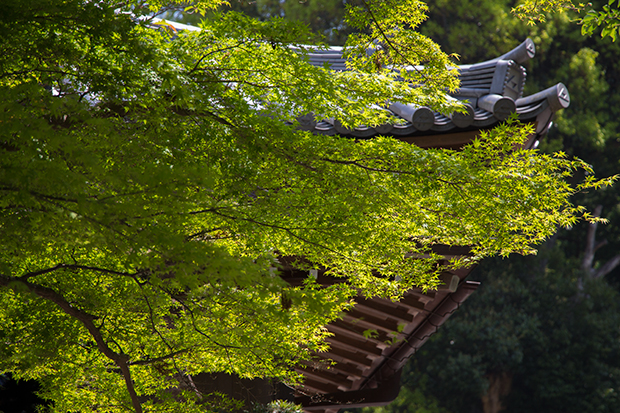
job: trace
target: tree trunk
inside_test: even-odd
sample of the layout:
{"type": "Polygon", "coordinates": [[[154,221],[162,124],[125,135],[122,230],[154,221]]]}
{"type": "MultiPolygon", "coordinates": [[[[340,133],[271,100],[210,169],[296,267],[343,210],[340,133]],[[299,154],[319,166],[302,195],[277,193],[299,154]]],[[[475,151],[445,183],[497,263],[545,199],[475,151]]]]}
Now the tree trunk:
{"type": "Polygon", "coordinates": [[[500,373],[494,373],[487,375],[489,382],[489,386],[486,394],[482,396],[483,409],[484,413],[497,413],[503,410],[504,408],[502,401],[510,392],[512,384],[512,374],[505,372],[500,373]]]}
{"type": "MultiPolygon", "coordinates": [[[[620,254],[617,254],[598,268],[595,268],[594,264],[595,254],[598,249],[608,244],[607,239],[597,243],[596,238],[597,223],[591,223],[588,228],[586,238],[586,244],[584,254],[582,261],[582,268],[590,278],[594,279],[603,277],[620,265],[620,254]]],[[[593,212],[593,217],[600,217],[602,210],[602,205],[598,205],[593,212]]]]}

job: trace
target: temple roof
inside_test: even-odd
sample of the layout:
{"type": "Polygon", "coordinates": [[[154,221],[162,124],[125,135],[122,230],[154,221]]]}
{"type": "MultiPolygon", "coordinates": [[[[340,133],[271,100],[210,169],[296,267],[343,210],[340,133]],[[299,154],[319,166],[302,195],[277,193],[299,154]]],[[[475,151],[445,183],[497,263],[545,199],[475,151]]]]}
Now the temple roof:
{"type": "MultiPolygon", "coordinates": [[[[316,119],[311,115],[304,116],[299,119],[301,129],[320,134],[337,134],[359,138],[368,138],[378,135],[391,135],[395,137],[421,136],[477,130],[491,128],[508,117],[511,113],[516,112],[521,121],[533,122],[548,109],[552,112],[568,107],[570,98],[566,87],[560,83],[533,95],[522,97],[526,78],[526,71],[522,64],[535,56],[535,46],[531,39],[528,39],[513,50],[495,59],[471,65],[462,65],[457,67],[461,86],[451,97],[462,101],[465,105],[467,113],[442,114],[425,107],[395,102],[389,105],[386,109],[396,122],[375,127],[359,126],[352,129],[345,128],[336,121],[329,119],[316,119]]],[[[338,71],[348,70],[340,48],[332,48],[328,50],[316,51],[308,54],[309,62],[314,65],[323,67],[327,65],[333,70],[338,71]]]]}

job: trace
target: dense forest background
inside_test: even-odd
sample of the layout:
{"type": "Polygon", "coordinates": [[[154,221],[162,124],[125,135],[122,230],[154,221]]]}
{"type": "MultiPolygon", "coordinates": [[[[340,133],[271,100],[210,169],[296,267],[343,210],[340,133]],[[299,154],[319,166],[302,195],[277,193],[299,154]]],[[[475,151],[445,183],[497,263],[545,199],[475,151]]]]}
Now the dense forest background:
{"type": "MultiPolygon", "coordinates": [[[[481,287],[409,363],[403,376],[403,386],[397,400],[387,407],[360,410],[364,413],[414,413],[535,412],[620,412],[620,245],[620,186],[610,189],[582,194],[574,201],[609,219],[609,225],[594,226],[582,224],[570,229],[563,229],[541,247],[538,256],[486,260],[474,272],[471,279],[482,281],[481,287]]],[[[473,63],[497,57],[531,36],[537,46],[536,57],[527,63],[528,77],[525,94],[537,92],[560,81],[566,85],[571,95],[571,106],[559,114],[540,151],[562,151],[590,162],[601,177],[619,173],[620,145],[620,75],[619,71],[620,43],[597,37],[583,37],[572,14],[556,14],[536,26],[530,26],[516,19],[509,11],[516,3],[504,0],[429,1],[429,18],[421,30],[442,46],[444,52],[460,54],[460,64],[473,63]]],[[[305,21],[332,44],[342,44],[350,30],[342,25],[344,0],[268,0],[246,1],[231,0],[231,7],[262,19],[277,16],[305,21]]],[[[191,24],[197,16],[184,16],[184,21],[191,24]]]]}

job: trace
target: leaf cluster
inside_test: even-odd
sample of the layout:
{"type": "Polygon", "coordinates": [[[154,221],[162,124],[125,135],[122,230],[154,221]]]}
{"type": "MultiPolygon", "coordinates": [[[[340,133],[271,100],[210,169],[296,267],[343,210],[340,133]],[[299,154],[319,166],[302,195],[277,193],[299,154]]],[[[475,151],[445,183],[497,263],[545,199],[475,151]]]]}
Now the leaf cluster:
{"type": "Polygon", "coordinates": [[[554,13],[570,11],[582,13],[585,12],[582,18],[576,19],[577,23],[581,25],[581,34],[590,36],[601,27],[601,38],[610,38],[615,42],[618,36],[620,25],[620,10],[618,10],[618,6],[614,7],[615,0],[610,0],[605,4],[599,10],[592,8],[592,3],[582,3],[576,4],[571,0],[553,0],[533,1],[529,0],[512,9],[512,12],[519,18],[526,21],[530,25],[536,24],[537,22],[544,23],[550,14],[554,13]]]}
{"type": "Polygon", "coordinates": [[[601,33],[602,38],[610,37],[615,42],[619,34],[620,28],[620,11],[617,4],[615,8],[614,7],[615,0],[609,0],[608,4],[603,5],[602,10],[597,11],[593,9],[589,10],[579,23],[583,26],[581,30],[582,35],[592,35],[598,28],[602,28],[601,33]]]}

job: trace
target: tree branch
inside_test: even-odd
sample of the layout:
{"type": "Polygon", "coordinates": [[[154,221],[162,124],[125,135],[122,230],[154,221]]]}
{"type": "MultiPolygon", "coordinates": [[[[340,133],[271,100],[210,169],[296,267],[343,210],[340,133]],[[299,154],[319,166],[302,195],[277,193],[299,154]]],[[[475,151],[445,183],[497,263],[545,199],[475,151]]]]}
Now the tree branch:
{"type": "MultiPolygon", "coordinates": [[[[589,224],[586,236],[586,245],[582,262],[582,269],[587,273],[590,278],[595,279],[603,277],[615,269],[620,263],[620,254],[616,255],[605,263],[600,269],[594,269],[593,264],[596,251],[607,244],[607,240],[596,243],[596,232],[598,225],[597,221],[589,224]]],[[[602,212],[602,205],[597,205],[593,212],[593,217],[600,217],[602,212]]]]}
{"type": "Polygon", "coordinates": [[[100,352],[115,363],[119,368],[124,379],[126,387],[130,396],[135,413],[142,413],[143,410],[134,386],[128,363],[129,359],[128,355],[113,351],[107,344],[100,330],[95,325],[93,321],[96,317],[71,305],[62,295],[50,288],[32,283],[24,279],[2,276],[0,276],[0,286],[9,286],[12,282],[17,282],[26,287],[32,293],[42,298],[50,301],[56,304],[65,313],[81,322],[86,328],[94,339],[100,352]]]}
{"type": "Polygon", "coordinates": [[[372,11],[372,10],[366,0],[362,0],[364,7],[368,13],[370,17],[376,26],[380,33],[383,38],[389,46],[394,51],[403,58],[404,61],[408,62],[411,67],[413,67],[416,72],[424,78],[426,82],[432,83],[432,80],[430,79],[405,56],[402,53],[399,48],[394,45],[391,41],[389,37],[384,31],[380,23],[372,11]]]}
{"type": "MultiPolygon", "coordinates": [[[[586,238],[586,245],[583,258],[581,267],[588,275],[593,276],[594,270],[592,266],[594,259],[595,252],[597,248],[596,243],[596,232],[598,224],[597,221],[593,223],[589,224],[587,231],[586,238]]],[[[600,217],[602,210],[602,205],[597,205],[593,212],[594,217],[600,217]]],[[[601,245],[597,247],[600,248],[601,245]]]]}
{"type": "Polygon", "coordinates": [[[360,260],[356,260],[351,257],[329,247],[325,245],[312,241],[301,236],[293,232],[293,229],[301,229],[299,228],[290,228],[274,224],[270,224],[265,222],[261,222],[252,218],[247,218],[243,217],[226,215],[216,211],[211,211],[215,214],[223,217],[229,219],[236,220],[240,220],[249,222],[265,227],[281,230],[289,234],[294,238],[306,243],[320,248],[328,251],[335,254],[343,257],[351,261],[355,262],[360,263],[360,260]]]}
{"type": "Polygon", "coordinates": [[[90,266],[74,264],[57,264],[56,266],[40,270],[27,273],[14,279],[20,281],[26,281],[30,278],[56,271],[62,269],[77,269],[88,270],[110,274],[117,275],[125,276],[134,278],[139,274],[135,274],[111,270],[108,269],[90,266]]]}
{"type": "Polygon", "coordinates": [[[182,354],[190,350],[191,349],[183,349],[181,350],[175,351],[166,355],[154,358],[148,358],[132,362],[128,362],[129,365],[147,365],[158,362],[167,360],[171,358],[173,358],[180,354],[182,354]]]}
{"type": "Polygon", "coordinates": [[[603,277],[612,271],[619,265],[620,265],[620,254],[618,254],[612,258],[605,263],[601,268],[597,270],[592,274],[592,278],[599,278],[603,277]]]}

